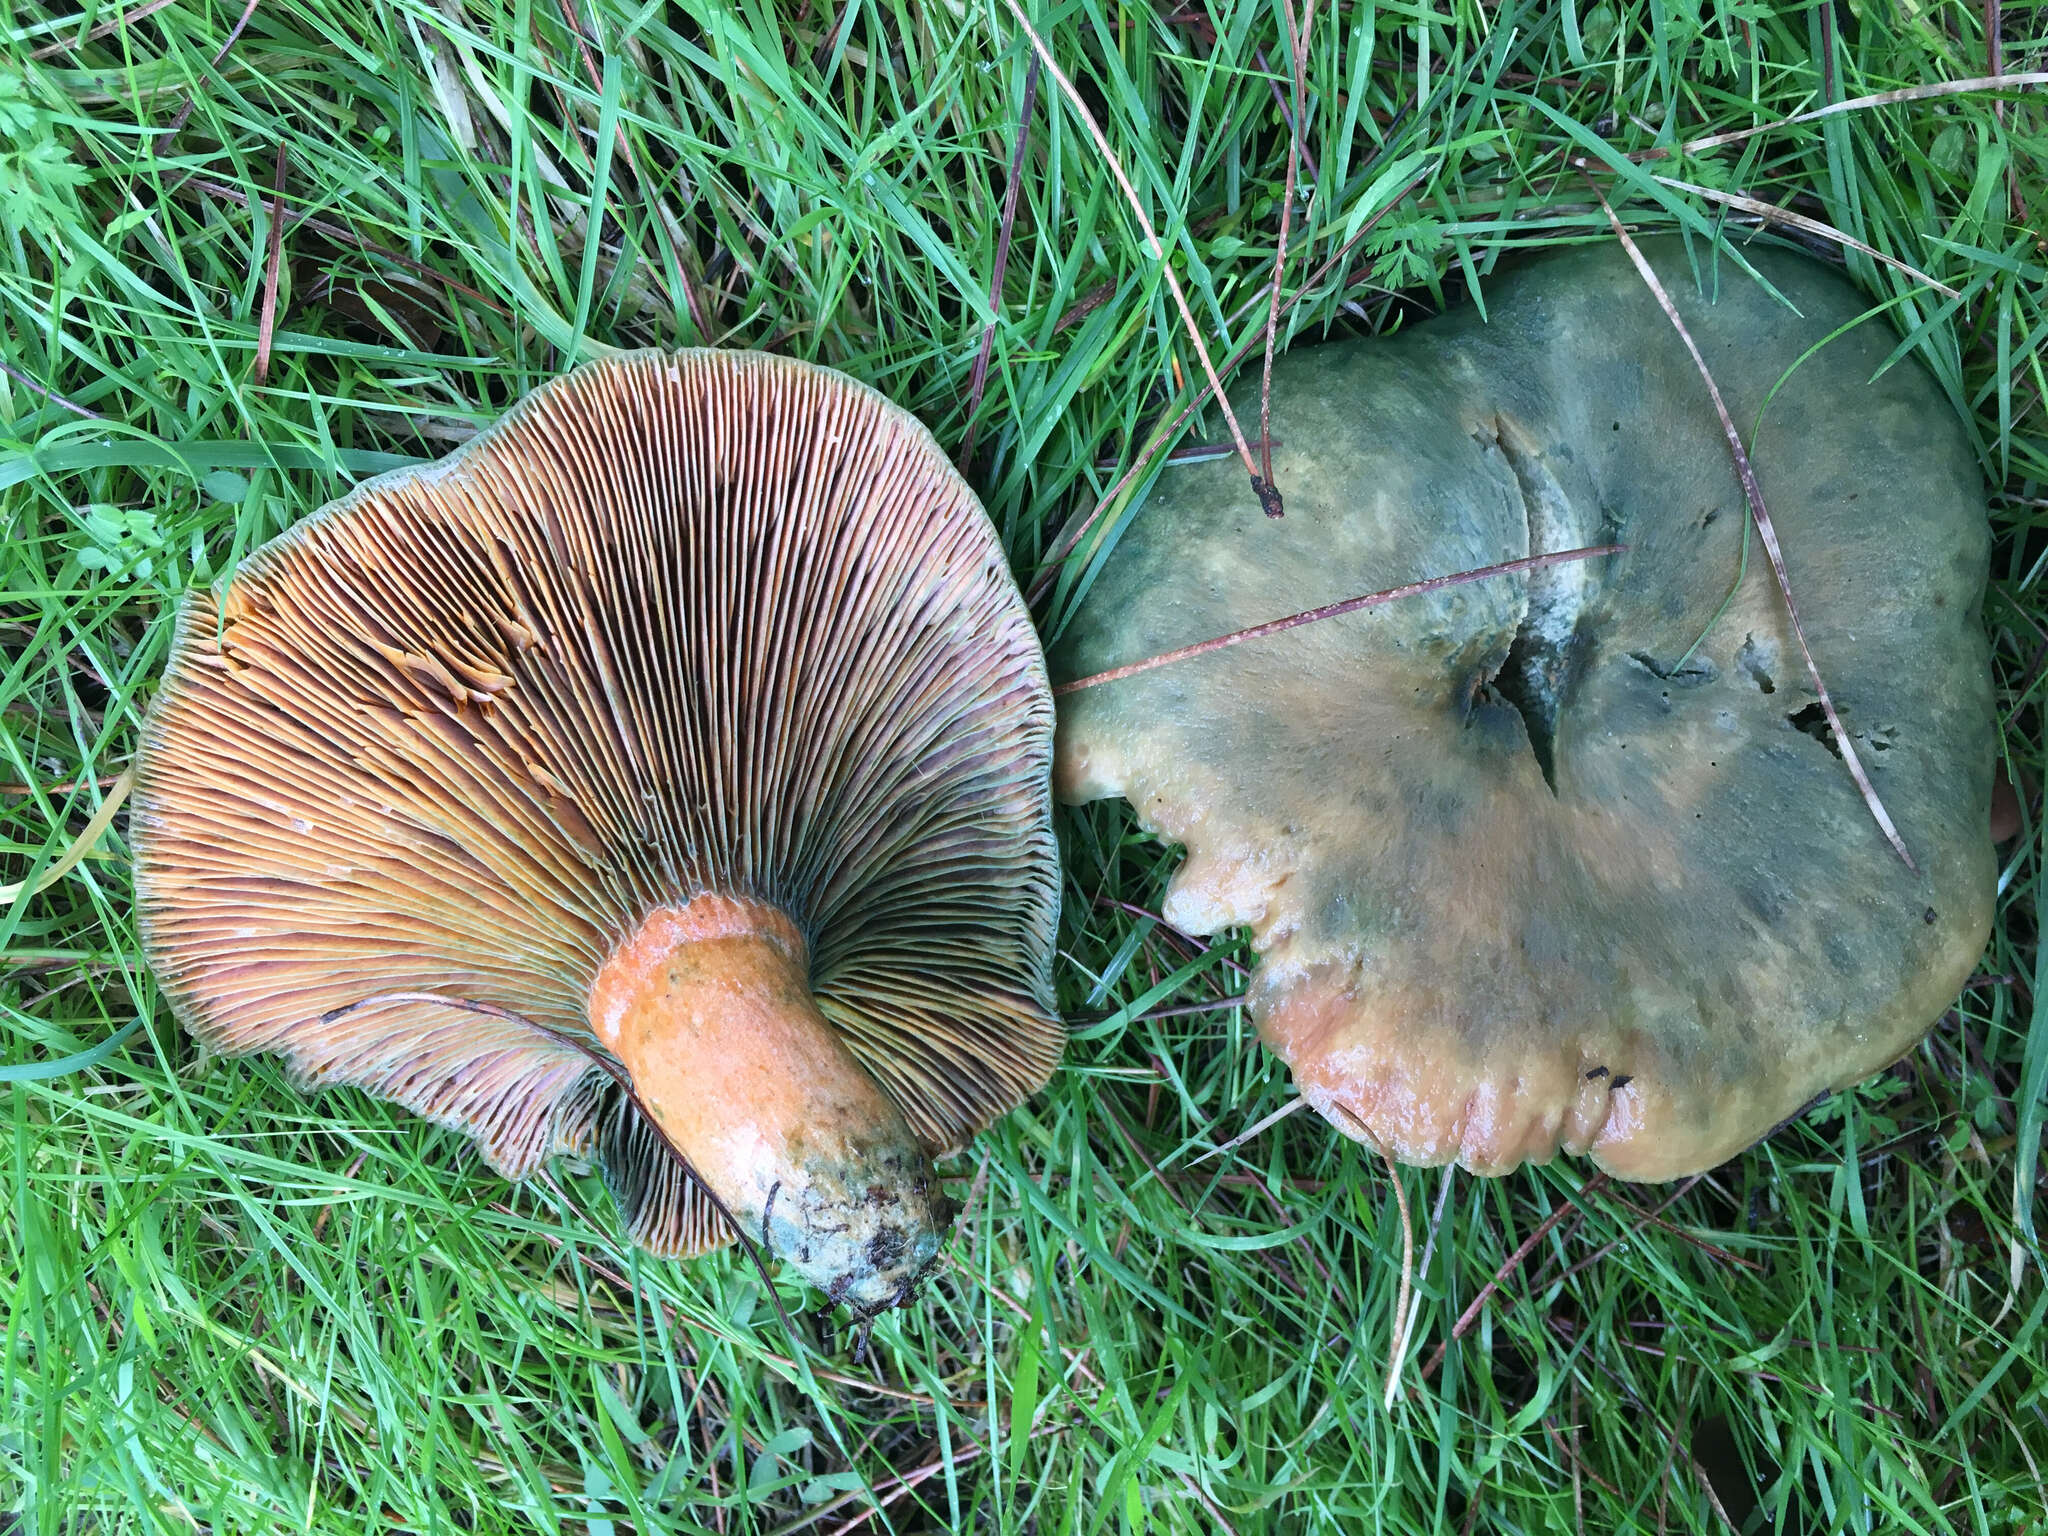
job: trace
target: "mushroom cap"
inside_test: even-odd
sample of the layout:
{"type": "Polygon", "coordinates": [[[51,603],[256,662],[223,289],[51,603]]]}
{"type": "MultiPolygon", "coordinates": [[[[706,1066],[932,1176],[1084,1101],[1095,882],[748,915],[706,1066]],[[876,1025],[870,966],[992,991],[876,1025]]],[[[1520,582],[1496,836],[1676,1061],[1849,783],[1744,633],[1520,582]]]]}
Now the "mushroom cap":
{"type": "Polygon", "coordinates": [[[1710,303],[1674,241],[1643,242],[1716,378],[1750,450],[1819,670],[1919,873],[1895,857],[1833,748],[1705,388],[1681,341],[1617,246],[1575,250],[1488,280],[1485,318],[1466,308],[1391,337],[1298,349],[1274,368],[1271,427],[1286,516],[1269,520],[1230,463],[1171,468],[1104,562],[1055,658],[1056,675],[1087,675],[1349,596],[1549,551],[1620,541],[1625,553],[1447,589],[1206,654],[1063,698],[1055,785],[1065,800],[1126,796],[1144,828],[1187,847],[1163,914],[1194,934],[1247,925],[1260,958],[1247,997],[1263,1034],[1325,1117],[1407,1160],[1496,1173],[1567,1149],[1629,1179],[1672,1178],[1719,1163],[1828,1091],[1898,1058],[1954,999],[1989,931],[1995,870],[1986,825],[1995,739],[1988,650],[1977,618],[1989,553],[1983,485],[1954,409],[1916,364],[1886,365],[1893,336],[1858,320],[1867,304],[1819,263],[1760,246],[1747,255],[1798,312],[1728,265],[1710,303]]]}
{"type": "Polygon", "coordinates": [[[705,350],[607,359],[545,385],[448,460],[372,480],[249,556],[224,591],[194,593],[179,618],[167,676],[146,723],[134,812],[138,914],[147,955],[180,1018],[213,1049],[281,1052],[304,1084],[352,1083],[472,1135],[489,1162],[516,1178],[557,1152],[597,1156],[637,1240],[661,1254],[700,1252],[730,1235],[636,1106],[589,1057],[591,980],[646,914],[710,891],[771,904],[803,934],[816,1004],[931,1152],[956,1146],[1045,1082],[1064,1043],[1049,984],[1058,894],[1050,814],[1051,707],[1037,638],[986,515],[916,418],[835,371],[764,354],[705,350]],[[521,1016],[497,1018],[435,1000],[464,1000],[521,1016]]]}

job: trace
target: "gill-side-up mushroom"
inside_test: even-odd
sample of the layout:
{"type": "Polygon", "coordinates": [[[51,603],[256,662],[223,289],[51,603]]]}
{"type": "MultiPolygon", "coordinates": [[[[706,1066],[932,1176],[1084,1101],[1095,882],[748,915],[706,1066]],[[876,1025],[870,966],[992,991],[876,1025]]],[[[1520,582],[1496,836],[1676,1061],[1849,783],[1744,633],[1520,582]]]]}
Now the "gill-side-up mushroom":
{"type": "Polygon", "coordinates": [[[692,1254],[731,1240],[730,1220],[860,1316],[902,1301],[933,1262],[950,1219],[931,1164],[1046,1081],[1064,1041],[1049,987],[1057,889],[1049,791],[1052,715],[1038,642],[994,532],[973,496],[914,417],[836,372],[763,354],[699,351],[606,360],[543,387],[449,460],[375,480],[264,546],[220,593],[196,593],[180,618],[167,678],[148,718],[134,805],[138,909],[147,955],[182,1021],[215,1050],[280,1052],[305,1084],[352,1083],[469,1134],[494,1167],[517,1179],[557,1152],[598,1158],[634,1239],[660,1255],[692,1254]]]}

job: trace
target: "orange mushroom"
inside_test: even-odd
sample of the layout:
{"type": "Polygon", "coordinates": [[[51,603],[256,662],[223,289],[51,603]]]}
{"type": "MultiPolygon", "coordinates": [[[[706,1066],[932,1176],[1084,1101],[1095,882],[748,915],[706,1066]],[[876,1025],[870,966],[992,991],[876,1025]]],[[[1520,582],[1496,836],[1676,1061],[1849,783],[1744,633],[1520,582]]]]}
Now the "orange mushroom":
{"type": "Polygon", "coordinates": [[[1046,1081],[1064,1041],[1049,988],[1057,889],[1049,794],[1052,714],[1038,643],[992,527],[916,419],[836,372],[762,354],[700,351],[604,361],[543,387],[451,459],[375,480],[262,548],[222,591],[192,597],[145,734],[134,814],[139,916],[147,954],[181,1019],[216,1050],[281,1052],[305,1084],[352,1083],[471,1134],[492,1165],[518,1179],[556,1152],[596,1155],[636,1240],[658,1254],[694,1254],[732,1239],[732,1221],[861,1316],[904,1300],[933,1261],[950,1219],[931,1164],[1046,1081]]]}

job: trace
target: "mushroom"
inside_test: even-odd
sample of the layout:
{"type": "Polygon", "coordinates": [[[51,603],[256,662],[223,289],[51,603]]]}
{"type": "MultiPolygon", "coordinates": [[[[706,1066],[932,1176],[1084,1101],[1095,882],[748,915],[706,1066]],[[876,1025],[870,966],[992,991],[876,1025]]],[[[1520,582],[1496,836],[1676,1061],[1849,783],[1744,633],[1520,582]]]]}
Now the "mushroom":
{"type": "Polygon", "coordinates": [[[908,1298],[951,1222],[931,1163],[1045,1082],[1064,1043],[1049,987],[1057,889],[1050,792],[1052,710],[1038,641],[992,526],[917,420],[840,373],[759,353],[627,354],[552,381],[447,460],[376,479],[262,547],[223,591],[191,597],[146,728],[135,800],[137,906],[146,953],[178,1015],[207,1047],[281,1053],[304,1084],[354,1084],[470,1134],[491,1165],[516,1180],[556,1153],[596,1156],[636,1242],[662,1256],[701,1253],[744,1231],[861,1317],[908,1298]]]}
{"type": "Polygon", "coordinates": [[[1745,434],[1819,670],[1918,868],[1896,858],[1836,753],[1697,368],[1618,247],[1561,254],[1487,281],[1486,316],[1457,311],[1394,336],[1296,350],[1273,373],[1272,430],[1287,516],[1268,520],[1225,463],[1172,469],[1105,559],[1055,658],[1055,675],[1090,675],[1351,595],[1550,552],[1620,542],[1625,552],[1437,591],[1081,689],[1062,700],[1054,787],[1069,802],[1124,795],[1144,828],[1187,847],[1163,905],[1167,921],[1196,935],[1247,926],[1259,958],[1247,1005],[1309,1102],[1341,1129],[1409,1161],[1496,1173],[1567,1150],[1627,1179],[1668,1179],[1719,1164],[1825,1092],[1863,1079],[1907,1051],[1956,996],[1989,931],[1995,874],[1986,829],[1995,736],[1988,654],[1977,616],[1989,558],[1986,499],[1962,426],[1934,381],[1909,361],[1887,367],[1894,342],[1847,283],[1817,263],[1760,246],[1746,256],[1796,309],[1726,265],[1710,303],[1675,242],[1644,242],[1745,434]]]}

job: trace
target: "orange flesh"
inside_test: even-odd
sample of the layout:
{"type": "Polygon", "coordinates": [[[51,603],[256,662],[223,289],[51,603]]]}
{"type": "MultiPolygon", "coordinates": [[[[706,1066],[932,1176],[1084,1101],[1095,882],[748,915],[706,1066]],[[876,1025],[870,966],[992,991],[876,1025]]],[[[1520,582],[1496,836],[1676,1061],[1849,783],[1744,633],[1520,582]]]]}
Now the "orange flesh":
{"type": "Polygon", "coordinates": [[[697,1175],[748,1233],[858,1312],[899,1301],[935,1254],[945,1227],[927,1154],[873,1077],[857,1061],[811,996],[805,941],[787,917],[765,904],[706,894],[678,908],[657,909],[607,962],[592,985],[589,1015],[598,1038],[627,1069],[639,1098],[697,1175]]]}

